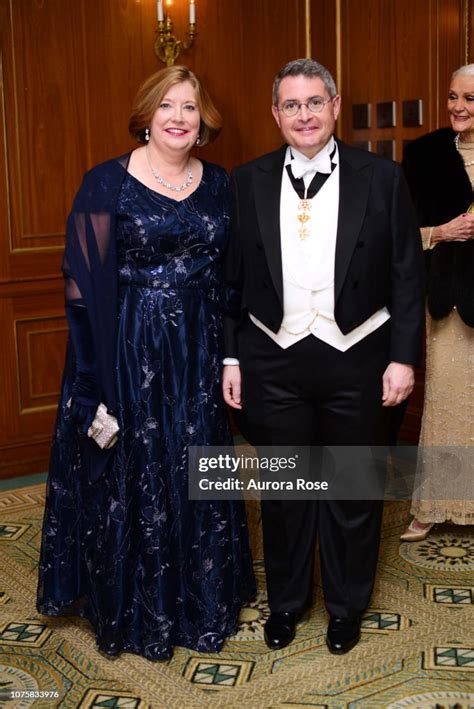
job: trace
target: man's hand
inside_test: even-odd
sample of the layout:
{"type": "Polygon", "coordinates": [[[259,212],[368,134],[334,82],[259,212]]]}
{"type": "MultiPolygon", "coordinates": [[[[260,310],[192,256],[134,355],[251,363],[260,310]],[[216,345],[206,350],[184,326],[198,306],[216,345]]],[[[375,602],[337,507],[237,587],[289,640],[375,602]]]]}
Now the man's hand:
{"type": "Polygon", "coordinates": [[[395,362],[391,362],[385,371],[383,377],[383,397],[382,395],[383,406],[387,407],[399,404],[407,398],[412,391],[414,386],[414,370],[413,366],[395,362]]]}
{"type": "Polygon", "coordinates": [[[223,389],[223,396],[226,403],[231,407],[235,409],[242,409],[241,400],[241,374],[239,365],[225,365],[223,369],[222,385],[223,389]]]}

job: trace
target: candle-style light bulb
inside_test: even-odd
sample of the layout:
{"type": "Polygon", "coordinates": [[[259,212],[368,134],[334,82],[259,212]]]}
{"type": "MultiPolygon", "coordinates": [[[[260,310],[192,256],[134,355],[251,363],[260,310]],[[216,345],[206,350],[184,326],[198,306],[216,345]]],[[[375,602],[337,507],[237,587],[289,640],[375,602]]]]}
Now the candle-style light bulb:
{"type": "Polygon", "coordinates": [[[190,0],[189,13],[189,18],[190,24],[195,24],[196,20],[195,11],[195,4],[194,0],[190,0]]]}
{"type": "Polygon", "coordinates": [[[163,12],[163,4],[162,0],[157,0],[157,18],[159,22],[163,21],[164,17],[163,12]]]}

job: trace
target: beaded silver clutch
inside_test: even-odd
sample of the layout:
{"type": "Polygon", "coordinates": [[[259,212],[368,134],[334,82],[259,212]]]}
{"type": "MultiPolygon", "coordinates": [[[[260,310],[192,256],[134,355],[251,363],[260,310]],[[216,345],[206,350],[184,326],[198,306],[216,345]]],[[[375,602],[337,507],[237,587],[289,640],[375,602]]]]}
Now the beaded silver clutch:
{"type": "Polygon", "coordinates": [[[86,434],[93,439],[101,449],[109,449],[114,446],[118,439],[119,426],[116,418],[112,415],[108,413],[106,406],[100,402],[94,419],[86,434]]]}

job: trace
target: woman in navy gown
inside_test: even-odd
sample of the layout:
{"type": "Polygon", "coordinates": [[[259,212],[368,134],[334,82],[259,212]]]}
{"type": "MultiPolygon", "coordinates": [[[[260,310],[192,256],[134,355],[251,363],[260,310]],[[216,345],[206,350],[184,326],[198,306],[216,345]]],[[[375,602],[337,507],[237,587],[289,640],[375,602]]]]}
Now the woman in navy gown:
{"type": "Polygon", "coordinates": [[[85,175],[68,220],[64,264],[66,307],[70,336],[51,459],[39,573],[38,610],[46,615],[79,614],[92,621],[100,650],[110,655],[126,650],[157,660],[170,658],[174,644],[205,652],[219,651],[225,638],[235,633],[240,606],[255,593],[243,502],[189,501],[187,489],[187,447],[191,445],[223,445],[232,443],[220,390],[221,350],[221,313],[227,300],[221,281],[221,255],[226,242],[228,222],[228,183],[224,169],[191,156],[192,147],[209,143],[219,133],[221,118],[196,76],[185,67],[175,66],[152,75],[138,91],[128,129],[142,145],[130,154],[98,165],[85,175]],[[97,446],[90,427],[101,401],[120,426],[117,443],[107,450],[97,446]]]}

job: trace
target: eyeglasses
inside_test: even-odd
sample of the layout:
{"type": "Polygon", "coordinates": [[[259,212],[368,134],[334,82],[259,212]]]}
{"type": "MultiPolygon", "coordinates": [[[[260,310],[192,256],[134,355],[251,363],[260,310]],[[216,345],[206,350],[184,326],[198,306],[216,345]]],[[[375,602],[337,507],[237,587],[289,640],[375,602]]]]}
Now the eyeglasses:
{"type": "Polygon", "coordinates": [[[306,106],[309,111],[316,114],[321,112],[326,105],[334,99],[331,98],[324,100],[321,97],[317,96],[311,98],[306,102],[299,102],[295,100],[291,100],[285,101],[281,107],[277,107],[277,110],[281,111],[286,117],[292,117],[296,115],[302,106],[306,106]]]}

